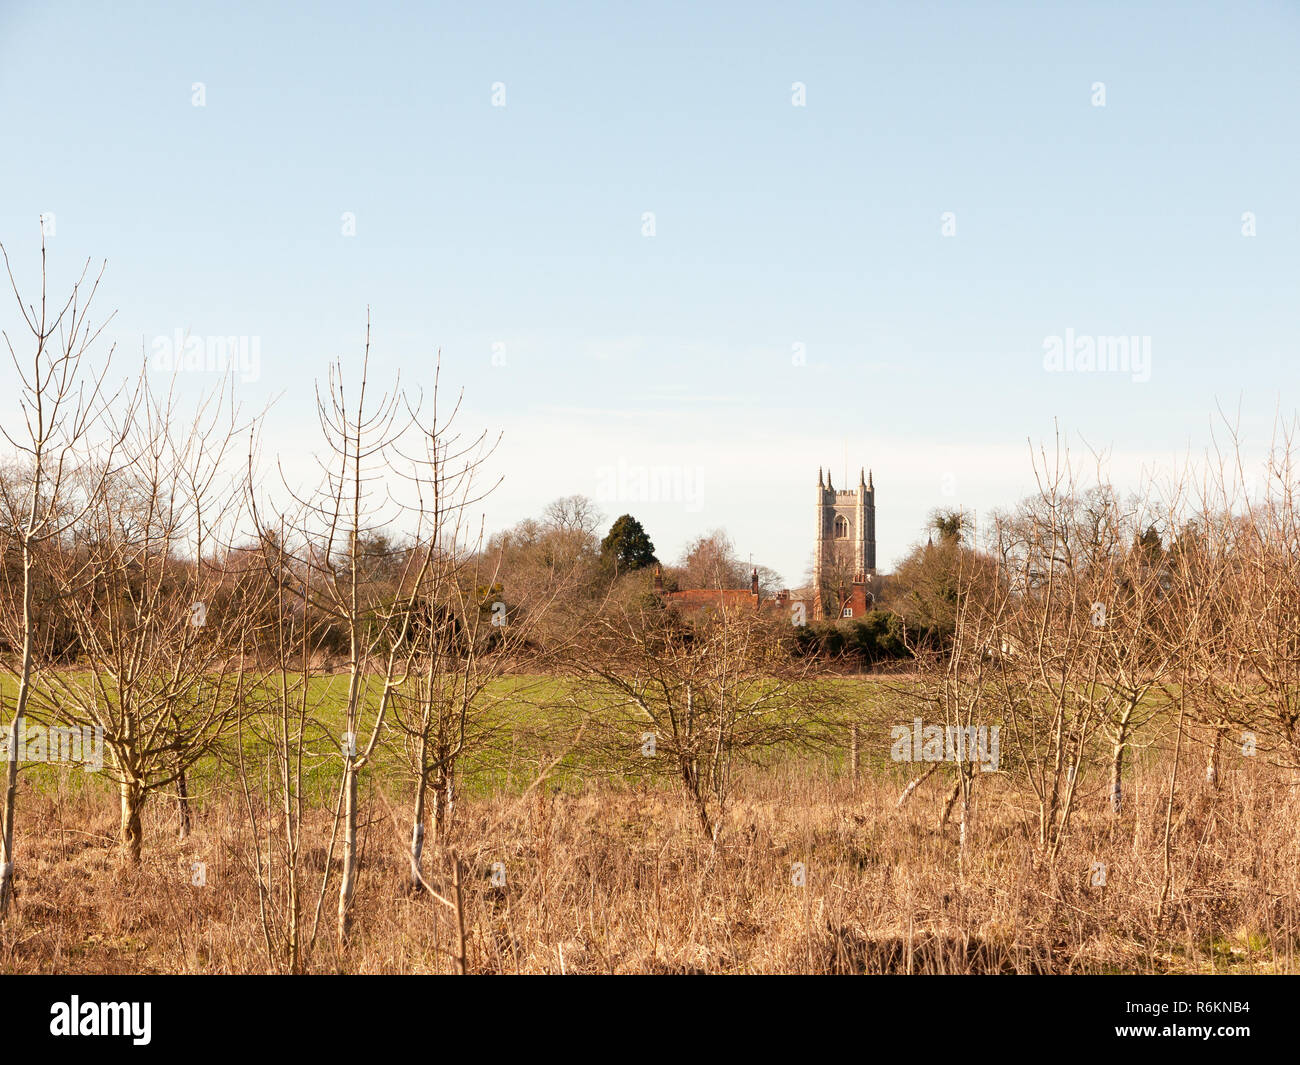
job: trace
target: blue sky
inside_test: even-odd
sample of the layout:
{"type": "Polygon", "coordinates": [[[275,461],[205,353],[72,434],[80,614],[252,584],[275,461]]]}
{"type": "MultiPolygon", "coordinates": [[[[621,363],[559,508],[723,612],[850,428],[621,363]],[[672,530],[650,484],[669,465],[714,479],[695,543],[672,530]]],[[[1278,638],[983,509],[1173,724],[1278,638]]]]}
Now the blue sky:
{"type": "MultiPolygon", "coordinates": [[[[633,511],[669,559],[697,532],[725,526],[741,550],[800,584],[810,558],[816,467],[875,470],[880,565],[890,567],[919,536],[931,508],[1006,506],[1032,487],[1028,442],[1050,440],[1058,420],[1073,446],[1103,449],[1119,484],[1207,445],[1218,405],[1239,413],[1248,440],[1266,444],[1276,412],[1293,414],[1300,319],[1300,4],[427,4],[40,4],[0,0],[0,235],[23,283],[35,279],[41,213],[54,213],[53,280],[67,282],[87,256],[110,261],[101,299],[125,363],[174,333],[257,338],[260,372],[236,387],[251,409],[274,399],[265,446],[305,466],[314,420],[310,383],[336,356],[355,366],[370,305],[378,370],[424,381],[440,348],[447,378],[466,387],[466,423],[505,431],[487,523],[500,528],[574,491],[593,496],[609,519],[633,511]],[[1124,372],[1046,371],[1044,342],[1066,336],[1150,338],[1149,380],[1124,372]],[[637,499],[637,470],[680,485],[668,500],[637,499]]],[[[211,386],[213,375],[193,373],[185,387],[211,386]]],[[[16,314],[6,301],[0,321],[12,334],[16,314]]]]}

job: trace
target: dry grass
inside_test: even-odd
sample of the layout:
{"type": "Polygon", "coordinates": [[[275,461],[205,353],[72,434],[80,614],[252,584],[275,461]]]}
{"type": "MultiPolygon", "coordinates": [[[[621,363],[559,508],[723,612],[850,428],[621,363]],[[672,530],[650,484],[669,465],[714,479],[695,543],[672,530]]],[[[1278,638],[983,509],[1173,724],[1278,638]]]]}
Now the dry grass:
{"type": "MultiPolygon", "coordinates": [[[[470,866],[467,900],[471,970],[498,973],[1295,972],[1299,932],[1300,796],[1261,765],[1230,772],[1217,793],[1193,782],[1174,806],[1172,902],[1156,923],[1162,880],[1166,766],[1145,769],[1127,815],[1116,822],[1090,797],[1054,870],[1038,863],[1030,822],[996,783],[988,784],[976,811],[976,831],[965,876],[957,873],[955,829],[936,827],[946,787],[931,780],[902,812],[893,809],[900,787],[893,776],[853,784],[818,768],[793,764],[751,774],[741,781],[717,852],[698,834],[693,815],[673,792],[602,787],[575,794],[538,792],[468,801],[460,807],[453,841],[470,866]],[[1093,862],[1107,865],[1105,888],[1089,886],[1093,862]],[[491,884],[492,863],[505,863],[506,886],[491,884]],[[806,863],[806,887],[791,883],[796,861],[806,863]]],[[[50,793],[24,786],[21,802],[17,910],[0,931],[0,970],[6,972],[235,973],[268,971],[244,812],[234,796],[206,795],[189,842],[175,841],[175,812],[156,803],[147,811],[145,864],[135,872],[120,867],[113,844],[117,813],[111,796],[95,790],[50,793]],[[206,863],[207,886],[191,885],[195,861],[206,863]]],[[[450,972],[453,935],[449,912],[428,897],[405,892],[405,811],[371,794],[353,941],[341,958],[333,945],[331,919],[337,880],[332,881],[308,971],[374,973],[450,972]]],[[[305,863],[319,883],[329,834],[327,813],[309,827],[305,863]]]]}

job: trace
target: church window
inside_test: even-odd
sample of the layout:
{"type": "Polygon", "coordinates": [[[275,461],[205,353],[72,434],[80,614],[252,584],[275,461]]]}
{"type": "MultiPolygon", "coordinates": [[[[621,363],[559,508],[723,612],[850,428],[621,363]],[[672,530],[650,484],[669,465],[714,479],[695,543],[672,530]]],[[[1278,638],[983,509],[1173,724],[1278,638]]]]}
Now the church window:
{"type": "Polygon", "coordinates": [[[847,519],[842,515],[835,517],[834,528],[834,536],[838,539],[844,539],[848,537],[848,524],[847,519]]]}

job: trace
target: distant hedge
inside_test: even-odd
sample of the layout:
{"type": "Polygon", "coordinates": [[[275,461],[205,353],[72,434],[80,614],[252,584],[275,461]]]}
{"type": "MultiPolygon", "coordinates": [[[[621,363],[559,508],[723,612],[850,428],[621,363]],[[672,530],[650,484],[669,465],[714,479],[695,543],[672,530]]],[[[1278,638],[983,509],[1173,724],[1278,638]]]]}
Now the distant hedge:
{"type": "MultiPolygon", "coordinates": [[[[873,610],[858,619],[840,619],[809,624],[799,629],[795,639],[799,653],[824,655],[833,658],[855,658],[867,665],[913,657],[904,638],[904,625],[901,617],[889,611],[873,610]]],[[[908,634],[913,638],[918,634],[908,634]]]]}

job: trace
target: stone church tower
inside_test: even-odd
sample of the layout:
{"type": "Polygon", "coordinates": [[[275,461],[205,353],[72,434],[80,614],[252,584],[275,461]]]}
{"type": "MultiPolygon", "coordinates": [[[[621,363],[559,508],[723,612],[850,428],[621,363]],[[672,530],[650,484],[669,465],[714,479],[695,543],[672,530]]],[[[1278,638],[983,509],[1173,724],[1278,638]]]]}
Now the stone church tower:
{"type": "Polygon", "coordinates": [[[832,616],[859,616],[865,609],[868,594],[876,573],[875,510],[872,476],[862,469],[857,489],[836,490],[831,482],[830,469],[826,470],[825,479],[819,467],[817,494],[817,536],[815,548],[813,614],[816,619],[826,615],[825,601],[830,598],[841,607],[832,616]],[[845,608],[853,610],[852,615],[844,615],[845,608]]]}

